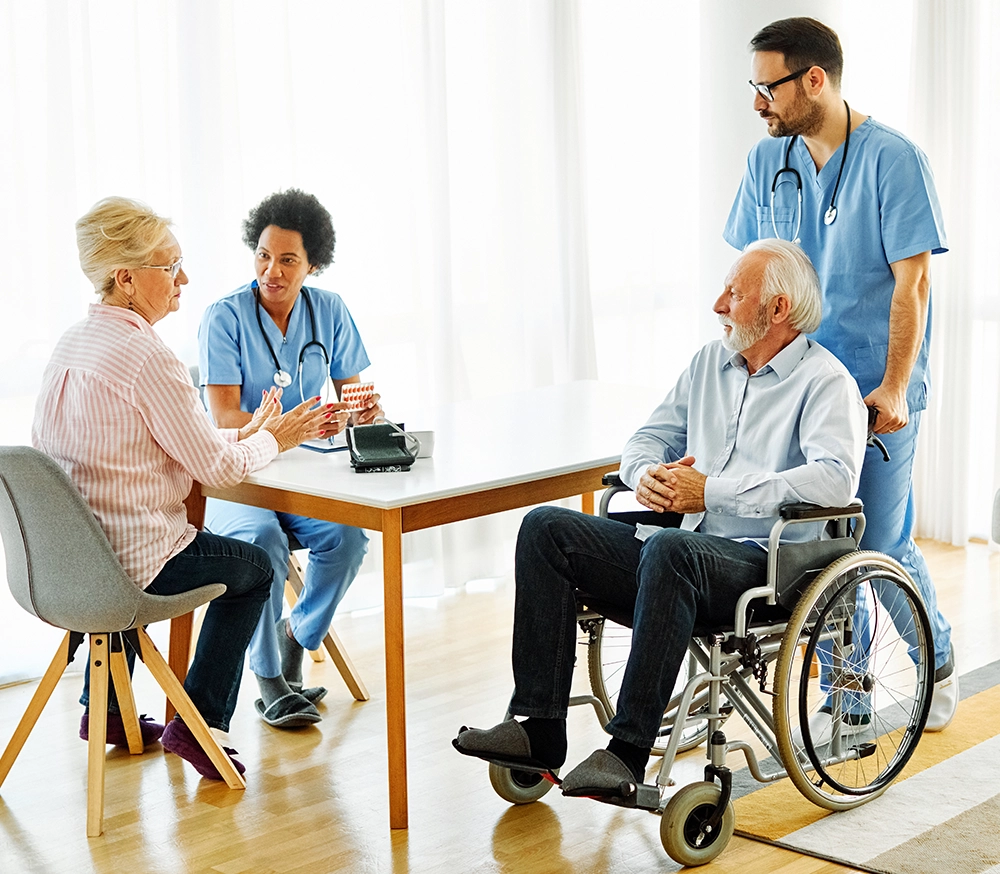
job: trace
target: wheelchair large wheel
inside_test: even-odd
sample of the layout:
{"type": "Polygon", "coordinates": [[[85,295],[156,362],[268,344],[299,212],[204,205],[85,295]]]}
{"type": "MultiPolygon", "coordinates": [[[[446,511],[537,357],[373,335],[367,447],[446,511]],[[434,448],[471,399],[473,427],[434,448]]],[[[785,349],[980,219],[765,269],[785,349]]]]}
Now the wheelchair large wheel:
{"type": "Polygon", "coordinates": [[[922,598],[905,570],[892,558],[876,552],[855,552],[833,562],[805,589],[794,610],[779,651],[775,669],[773,709],[776,739],[782,763],[796,787],[812,802],[831,811],[857,807],[884,792],[909,760],[920,738],[930,706],[934,672],[931,630],[922,598]],[[819,662],[819,677],[810,677],[810,667],[819,662]]]}
{"type": "Polygon", "coordinates": [[[499,796],[509,802],[517,805],[531,803],[541,798],[552,788],[554,784],[539,774],[514,770],[491,763],[489,767],[489,775],[491,784],[499,796]]]}
{"type": "Polygon", "coordinates": [[[735,814],[732,802],[728,803],[719,827],[712,835],[702,835],[702,828],[716,807],[722,790],[716,783],[698,782],[683,787],[670,798],[661,818],[660,829],[661,842],[668,855],[681,865],[694,866],[705,864],[716,858],[727,846],[733,834],[735,825],[735,814]]]}
{"type": "MultiPolygon", "coordinates": [[[[591,688],[594,695],[605,707],[610,717],[615,714],[618,697],[631,646],[632,630],[603,617],[595,617],[590,626],[588,649],[588,666],[591,688]]],[[[677,752],[683,752],[694,748],[706,739],[708,731],[708,720],[703,718],[684,727],[677,752]]],[[[662,756],[666,751],[675,715],[674,710],[668,709],[664,715],[659,733],[651,750],[651,755],[662,756]]],[[[690,654],[680,669],[674,691],[675,696],[682,691],[692,671],[700,670],[690,654]]]]}

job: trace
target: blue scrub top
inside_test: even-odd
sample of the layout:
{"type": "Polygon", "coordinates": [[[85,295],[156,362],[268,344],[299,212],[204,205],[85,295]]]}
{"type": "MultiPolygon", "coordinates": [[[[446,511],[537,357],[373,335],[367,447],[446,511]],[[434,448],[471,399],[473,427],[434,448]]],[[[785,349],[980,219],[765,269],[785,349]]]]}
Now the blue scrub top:
{"type": "MultiPolygon", "coordinates": [[[[928,160],[921,150],[901,134],[869,118],[852,133],[836,201],[838,216],[830,226],[824,223],[845,148],[841,146],[818,173],[801,137],[794,143],[788,163],[800,173],[802,184],[801,245],[818,271],[823,295],[823,318],[820,328],[811,336],[835,354],[858,381],[863,396],[877,388],[884,376],[888,347],[889,313],[895,281],[889,264],[930,250],[934,254],[948,251],[940,208],[928,160]]],[[[783,165],[788,138],[761,140],[750,152],[745,173],[724,231],[726,241],[740,250],[754,240],[775,237],[770,202],[772,179],[783,165]]],[[[774,198],[774,224],[781,239],[792,239],[798,214],[794,174],[782,173],[774,198]]],[[[907,401],[911,411],[925,410],[928,385],[927,363],[931,325],[929,310],[924,340],[908,386],[907,401]]]]}
{"type": "MultiPolygon", "coordinates": [[[[314,339],[325,345],[330,361],[327,369],[321,349],[315,345],[309,346],[302,357],[302,394],[306,399],[321,395],[326,375],[338,381],[359,374],[370,363],[359,333],[345,304],[338,294],[303,286],[291,312],[287,332],[284,337],[267,312],[260,307],[261,324],[281,366],[292,378],[292,383],[283,390],[283,407],[288,410],[301,402],[299,387],[299,360],[301,351],[314,339]],[[308,294],[316,321],[314,334],[303,292],[308,294]]],[[[258,407],[263,391],[272,388],[275,366],[257,320],[254,293],[257,283],[253,281],[211,304],[203,315],[198,333],[200,378],[202,384],[241,385],[241,409],[250,413],[258,407]]]]}

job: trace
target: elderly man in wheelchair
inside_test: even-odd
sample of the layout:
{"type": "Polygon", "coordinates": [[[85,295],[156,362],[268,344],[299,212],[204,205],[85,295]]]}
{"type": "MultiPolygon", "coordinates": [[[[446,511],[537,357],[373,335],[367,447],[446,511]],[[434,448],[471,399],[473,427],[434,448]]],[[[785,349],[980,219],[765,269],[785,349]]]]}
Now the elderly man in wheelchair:
{"type": "Polygon", "coordinates": [[[503,797],[516,803],[533,801],[557,783],[564,793],[662,813],[661,836],[666,852],[683,864],[705,863],[723,850],[735,826],[726,751],[741,750],[760,781],[789,775],[809,800],[833,810],[856,806],[882,792],[916,746],[930,702],[929,627],[919,594],[901,567],[883,555],[856,551],[865,522],[855,495],[866,445],[867,413],[853,378],[832,354],[806,337],[820,321],[821,305],[817,274],[798,246],[772,239],[750,245],[731,268],[715,307],[725,334],[699,351],[682,377],[623,450],[620,477],[653,518],[679,527],[640,525],[548,506],[526,515],[517,539],[512,657],[515,685],[506,720],[489,729],[462,728],[452,744],[461,753],[489,761],[492,784],[503,797]],[[633,630],[618,697],[570,699],[578,623],[590,633],[591,679],[606,693],[600,651],[606,623],[613,619],[633,630]],[[605,715],[610,742],[558,779],[567,752],[566,707],[585,700],[605,715]],[[692,740],[710,739],[705,779],[666,797],[673,756],[692,740]],[[721,726],[735,708],[782,768],[765,775],[748,743],[727,741],[721,726]],[[643,783],[650,750],[665,754],[655,786],[643,783]],[[773,717],[750,686],[755,680],[773,701],[773,717]]]}

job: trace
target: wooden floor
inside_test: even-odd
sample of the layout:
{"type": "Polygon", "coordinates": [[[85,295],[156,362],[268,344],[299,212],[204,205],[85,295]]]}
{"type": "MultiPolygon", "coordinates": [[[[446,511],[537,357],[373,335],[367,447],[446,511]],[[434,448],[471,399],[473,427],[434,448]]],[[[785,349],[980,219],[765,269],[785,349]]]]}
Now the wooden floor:
{"type": "MultiPolygon", "coordinates": [[[[502,716],[510,688],[509,649],[513,586],[508,580],[490,589],[460,590],[438,598],[406,602],[410,830],[389,832],[380,614],[337,618],[336,625],[373,694],[368,703],[355,703],[329,663],[307,664],[307,682],[327,684],[332,690],[320,707],[325,719],[316,727],[287,733],[268,728],[255,716],[253,683],[245,683],[230,738],[248,767],[248,788],[242,793],[199,778],[192,768],[155,746],[136,759],[109,747],[105,835],[92,840],[85,837],[86,745],[77,738],[79,675],[63,679],[0,794],[0,872],[255,872],[393,872],[541,874],[545,872],[661,872],[677,870],[660,846],[657,816],[552,794],[528,807],[510,807],[491,790],[484,764],[456,755],[449,743],[462,723],[491,724],[502,716]]],[[[1000,556],[979,543],[962,550],[924,542],[945,611],[953,624],[960,673],[1000,657],[1000,641],[993,632],[1000,618],[1000,556]]],[[[830,874],[854,870],[735,837],[721,859],[702,869],[707,874],[830,874]]],[[[575,708],[570,714],[571,764],[606,742],[592,711],[575,708]]],[[[35,686],[25,684],[0,690],[0,743],[4,745],[35,686]]],[[[161,713],[162,700],[143,667],[135,671],[139,709],[161,713]]],[[[682,764],[681,781],[700,779],[703,752],[694,750],[682,764]]]]}

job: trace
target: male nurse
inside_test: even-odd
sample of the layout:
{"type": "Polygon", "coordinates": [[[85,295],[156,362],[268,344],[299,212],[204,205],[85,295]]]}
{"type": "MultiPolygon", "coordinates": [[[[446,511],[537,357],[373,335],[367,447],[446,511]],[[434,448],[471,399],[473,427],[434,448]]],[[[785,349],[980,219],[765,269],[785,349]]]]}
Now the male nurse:
{"type": "Polygon", "coordinates": [[[750,42],[753,106],[765,123],[769,136],[753,146],[723,235],[727,242],[740,249],[756,239],[778,237],[799,243],[815,265],[822,287],[824,318],[812,336],[839,358],[858,382],[867,405],[878,409],[875,428],[892,456],[888,463],[871,447],[866,454],[858,496],[864,501],[867,522],[862,547],[883,552],[899,560],[919,587],[931,620],[935,652],[935,686],[926,731],[941,731],[952,721],[959,697],[950,625],[938,609],[935,590],[924,558],[913,539],[914,505],[912,470],[921,413],[926,407],[928,388],[927,364],[931,329],[930,255],[948,251],[940,208],[927,156],[905,136],[850,107],[840,90],[844,58],[837,33],[815,19],[799,17],[777,21],[761,29],[750,42]]]}

